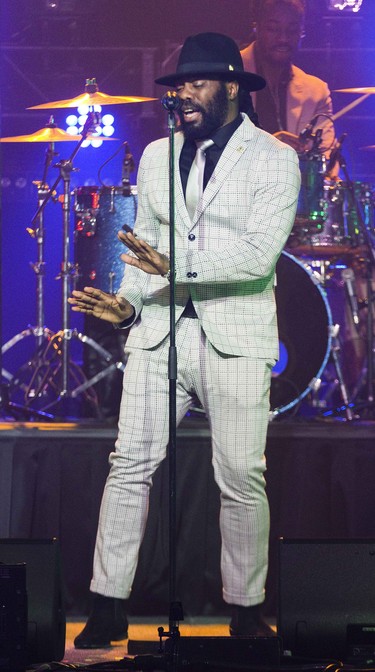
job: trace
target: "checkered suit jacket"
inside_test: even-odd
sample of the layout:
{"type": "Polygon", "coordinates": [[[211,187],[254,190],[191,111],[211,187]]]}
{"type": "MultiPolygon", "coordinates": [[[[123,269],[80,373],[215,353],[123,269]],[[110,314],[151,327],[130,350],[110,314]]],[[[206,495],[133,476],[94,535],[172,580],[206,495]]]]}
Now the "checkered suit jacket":
{"type": "MultiPolygon", "coordinates": [[[[278,354],[277,324],[274,291],[274,272],[276,263],[293,225],[300,183],[298,157],[294,150],[253,125],[244,114],[244,119],[227,144],[199,203],[193,220],[189,218],[184,199],[179,170],[179,158],[184,139],[182,133],[175,134],[175,183],[176,311],[176,320],[180,316],[190,294],[202,326],[211,343],[220,351],[229,354],[276,358],[278,354]]],[[[161,252],[169,250],[169,180],[168,176],[169,146],[168,137],[149,144],[141,159],[138,175],[138,213],[134,229],[136,234],[161,252]]],[[[147,349],[155,346],[165,338],[169,331],[169,282],[162,277],[149,275],[128,265],[119,292],[135,307],[136,317],[127,342],[128,346],[147,349]]]]}

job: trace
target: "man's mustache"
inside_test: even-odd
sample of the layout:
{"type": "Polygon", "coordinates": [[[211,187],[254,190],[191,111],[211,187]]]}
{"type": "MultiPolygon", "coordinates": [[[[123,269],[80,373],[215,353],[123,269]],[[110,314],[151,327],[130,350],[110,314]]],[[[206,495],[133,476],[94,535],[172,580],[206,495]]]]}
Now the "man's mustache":
{"type": "Polygon", "coordinates": [[[204,109],[200,106],[195,104],[191,104],[186,102],[181,105],[181,106],[179,110],[179,113],[183,113],[187,111],[198,112],[204,113],[204,109]]]}

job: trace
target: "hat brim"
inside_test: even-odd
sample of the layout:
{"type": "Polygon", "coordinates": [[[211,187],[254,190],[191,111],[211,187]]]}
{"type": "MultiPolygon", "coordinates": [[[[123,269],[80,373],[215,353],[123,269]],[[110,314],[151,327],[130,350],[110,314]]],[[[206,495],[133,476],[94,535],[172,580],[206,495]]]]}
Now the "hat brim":
{"type": "Polygon", "coordinates": [[[169,86],[174,86],[185,79],[197,76],[204,76],[207,78],[215,80],[233,81],[237,81],[241,86],[249,91],[258,91],[262,89],[266,86],[266,82],[264,78],[254,73],[232,70],[234,71],[222,70],[203,69],[205,70],[193,69],[195,70],[170,74],[156,79],[154,83],[169,86]]]}

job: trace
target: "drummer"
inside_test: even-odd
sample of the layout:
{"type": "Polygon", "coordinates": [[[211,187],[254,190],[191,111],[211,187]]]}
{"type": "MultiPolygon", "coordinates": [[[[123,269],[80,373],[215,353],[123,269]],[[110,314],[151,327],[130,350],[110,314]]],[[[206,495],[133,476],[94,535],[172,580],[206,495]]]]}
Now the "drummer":
{"type": "Polygon", "coordinates": [[[253,100],[262,128],[278,137],[283,141],[292,146],[300,153],[312,149],[311,133],[315,134],[318,129],[322,129],[321,140],[319,147],[328,157],[334,140],[334,128],[331,120],[332,112],[332,104],[330,92],[326,83],[317,77],[307,73],[293,64],[293,58],[297,52],[304,33],[305,9],[303,0],[255,0],[255,23],[254,28],[255,40],[241,51],[245,69],[261,74],[268,84],[262,91],[252,94],[253,100]],[[309,124],[319,115],[309,133],[309,124]]]}

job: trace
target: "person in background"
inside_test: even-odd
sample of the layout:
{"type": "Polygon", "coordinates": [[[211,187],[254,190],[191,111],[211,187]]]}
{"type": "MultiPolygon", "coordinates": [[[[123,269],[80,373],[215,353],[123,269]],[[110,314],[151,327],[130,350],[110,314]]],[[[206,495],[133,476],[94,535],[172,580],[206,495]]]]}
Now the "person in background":
{"type": "Polygon", "coordinates": [[[267,83],[265,88],[253,95],[253,100],[262,128],[294,147],[299,153],[311,147],[311,134],[321,130],[321,139],[320,148],[328,155],[334,143],[334,128],[332,120],[332,104],[330,92],[326,83],[317,77],[307,73],[292,63],[298,50],[304,31],[305,9],[303,0],[255,0],[255,40],[241,51],[244,67],[263,76],[267,83]],[[311,132],[308,126],[312,123],[311,132]]]}

